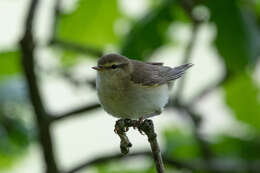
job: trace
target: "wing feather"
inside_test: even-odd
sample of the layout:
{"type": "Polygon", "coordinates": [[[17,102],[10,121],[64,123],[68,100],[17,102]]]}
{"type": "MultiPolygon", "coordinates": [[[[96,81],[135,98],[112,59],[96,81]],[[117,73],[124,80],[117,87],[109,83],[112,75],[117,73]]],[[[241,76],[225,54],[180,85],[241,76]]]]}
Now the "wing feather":
{"type": "Polygon", "coordinates": [[[186,70],[192,66],[192,64],[187,64],[183,65],[173,68],[167,66],[163,66],[162,63],[145,63],[140,61],[132,60],[133,66],[133,70],[131,76],[131,81],[137,84],[140,84],[144,86],[149,86],[151,87],[169,83],[169,81],[177,79],[183,75],[186,70]]]}

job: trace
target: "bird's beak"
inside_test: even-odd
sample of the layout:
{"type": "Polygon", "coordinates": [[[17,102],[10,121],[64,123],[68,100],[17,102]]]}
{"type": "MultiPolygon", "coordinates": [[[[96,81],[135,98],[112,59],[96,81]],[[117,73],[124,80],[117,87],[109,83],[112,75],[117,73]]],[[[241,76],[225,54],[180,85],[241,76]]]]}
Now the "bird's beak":
{"type": "Polygon", "coordinates": [[[94,68],[92,69],[99,71],[103,70],[103,68],[99,66],[95,66],[91,68],[94,68]]]}

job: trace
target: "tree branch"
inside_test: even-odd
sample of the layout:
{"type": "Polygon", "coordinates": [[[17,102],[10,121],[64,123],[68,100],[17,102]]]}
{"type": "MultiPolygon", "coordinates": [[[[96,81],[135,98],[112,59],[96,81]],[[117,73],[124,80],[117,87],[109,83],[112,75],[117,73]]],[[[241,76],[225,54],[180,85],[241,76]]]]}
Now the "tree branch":
{"type": "Polygon", "coordinates": [[[63,49],[66,50],[76,51],[76,52],[88,55],[96,56],[97,57],[101,57],[103,54],[103,52],[95,48],[87,46],[83,45],[85,46],[76,43],[63,40],[55,38],[55,39],[52,40],[51,45],[54,45],[63,49]]]}
{"type": "Polygon", "coordinates": [[[203,98],[210,93],[225,83],[229,80],[229,76],[227,74],[221,79],[219,80],[221,81],[218,81],[212,84],[210,84],[207,86],[194,96],[188,104],[191,108],[192,107],[197,103],[203,98]]]}
{"type": "Polygon", "coordinates": [[[123,154],[127,154],[129,151],[129,149],[132,145],[127,137],[125,132],[129,130],[127,129],[130,127],[137,127],[141,132],[143,131],[147,136],[151,147],[152,153],[156,168],[158,173],[164,173],[165,171],[159,145],[158,144],[157,139],[157,135],[154,130],[154,126],[152,120],[149,120],[147,119],[140,123],[141,122],[137,120],[125,119],[121,119],[116,122],[115,129],[116,132],[119,136],[121,140],[121,144],[120,145],[121,151],[123,154]]]}
{"type": "MultiPolygon", "coordinates": [[[[171,102],[173,107],[177,108],[177,110],[178,110],[185,113],[191,118],[194,128],[194,134],[199,144],[200,148],[201,151],[204,158],[207,162],[210,167],[211,165],[212,153],[209,146],[208,142],[203,139],[199,132],[200,125],[202,120],[200,115],[194,111],[193,111],[191,106],[189,105],[182,105],[181,100],[185,84],[185,76],[184,76],[180,79],[179,83],[174,101],[171,102]]],[[[190,61],[192,52],[197,38],[198,32],[199,27],[202,22],[194,16],[193,17],[192,11],[195,4],[195,2],[191,0],[185,0],[181,1],[182,6],[189,16],[192,21],[192,30],[190,39],[184,53],[184,57],[182,63],[182,64],[186,64],[190,61]]]]}
{"type": "MultiPolygon", "coordinates": [[[[194,46],[195,43],[197,38],[198,33],[199,23],[193,23],[192,26],[192,30],[190,39],[184,53],[184,57],[182,63],[180,64],[185,64],[189,63],[194,46]]],[[[179,79],[178,89],[177,87],[177,89],[175,98],[179,100],[182,96],[185,84],[186,79],[184,74],[184,76],[183,77],[179,79]]]]}
{"type": "Polygon", "coordinates": [[[48,116],[45,109],[41,98],[37,81],[37,77],[35,73],[35,63],[34,54],[35,44],[32,30],[33,26],[34,15],[38,4],[38,0],[31,0],[31,1],[25,25],[25,32],[20,42],[20,45],[22,54],[21,56],[22,64],[27,82],[31,101],[35,113],[36,121],[38,125],[39,131],[39,141],[41,146],[43,150],[43,154],[45,162],[46,169],[46,173],[57,173],[59,172],[56,164],[51,137],[50,128],[50,124],[46,120],[48,116]]]}
{"type": "Polygon", "coordinates": [[[61,10],[60,12],[60,10],[61,0],[56,0],[56,2],[54,8],[54,14],[52,28],[52,33],[49,43],[51,44],[53,41],[55,37],[57,32],[57,28],[60,17],[61,10]]]}
{"type": "Polygon", "coordinates": [[[200,149],[201,152],[204,159],[207,164],[208,167],[212,166],[212,164],[211,162],[213,158],[213,153],[212,153],[208,142],[204,139],[203,138],[199,132],[199,129],[201,124],[202,118],[201,120],[201,115],[200,115],[193,110],[188,105],[184,105],[178,102],[178,100],[175,100],[173,105],[171,105],[171,107],[177,109],[175,110],[182,112],[180,113],[184,113],[190,117],[192,121],[193,125],[194,133],[194,135],[198,142],[200,149]]]}
{"type": "MultiPolygon", "coordinates": [[[[187,169],[191,171],[208,172],[230,172],[237,173],[244,172],[259,173],[260,171],[260,162],[259,160],[255,160],[250,162],[243,160],[220,159],[216,160],[213,161],[212,167],[209,167],[206,162],[202,160],[197,159],[199,160],[182,161],[175,158],[169,158],[164,155],[162,155],[164,163],[169,166],[173,167],[177,169],[187,169]]],[[[68,171],[64,171],[64,173],[74,173],[79,171],[83,169],[86,169],[92,166],[96,166],[96,165],[109,162],[123,159],[127,159],[140,156],[152,158],[152,155],[150,151],[143,151],[139,152],[131,153],[127,155],[122,155],[121,153],[117,153],[105,155],[93,159],[88,161],[86,161],[73,168],[68,171]]]]}
{"type": "Polygon", "coordinates": [[[54,114],[49,116],[49,120],[50,122],[62,120],[72,117],[76,116],[74,115],[76,114],[80,114],[85,112],[94,110],[98,108],[100,108],[100,104],[96,103],[92,104],[87,106],[85,106],[78,108],[75,109],[61,114],[54,114]]]}
{"type": "MultiPolygon", "coordinates": [[[[127,155],[123,155],[122,153],[118,153],[101,156],[86,162],[82,163],[77,166],[66,172],[64,173],[74,173],[83,169],[85,169],[89,167],[94,166],[98,164],[109,162],[121,159],[126,159],[139,156],[150,157],[152,158],[152,155],[150,151],[143,151],[139,152],[131,153],[127,155]]],[[[179,169],[184,169],[182,168],[188,169],[192,169],[189,165],[184,162],[172,159],[169,159],[165,157],[164,156],[163,161],[166,163],[179,169]]]]}

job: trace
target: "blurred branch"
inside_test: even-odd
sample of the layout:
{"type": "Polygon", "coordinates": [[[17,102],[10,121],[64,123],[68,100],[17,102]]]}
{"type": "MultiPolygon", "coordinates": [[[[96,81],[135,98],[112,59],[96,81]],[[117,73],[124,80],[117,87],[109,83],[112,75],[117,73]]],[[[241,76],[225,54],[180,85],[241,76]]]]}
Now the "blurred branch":
{"type": "Polygon", "coordinates": [[[196,19],[193,15],[192,12],[194,5],[195,5],[194,0],[182,0],[180,1],[179,1],[182,7],[186,12],[189,17],[192,21],[192,22],[196,23],[197,20],[196,19]]]}
{"type": "Polygon", "coordinates": [[[99,57],[103,55],[103,52],[102,51],[95,48],[89,47],[84,45],[84,46],[79,44],[67,41],[61,40],[56,38],[51,41],[50,45],[54,45],[63,49],[66,50],[76,51],[76,52],[88,55],[96,56],[99,57]]]}
{"type": "MultiPolygon", "coordinates": [[[[193,23],[192,26],[191,36],[187,46],[185,50],[183,60],[181,64],[186,64],[190,62],[191,56],[194,46],[195,43],[197,38],[198,33],[199,23],[193,23]]],[[[179,100],[182,96],[185,84],[185,74],[183,77],[179,79],[179,82],[175,97],[179,100]]]]}
{"type": "Polygon", "coordinates": [[[224,77],[218,81],[207,86],[194,96],[188,104],[188,106],[189,104],[191,108],[192,107],[197,103],[203,98],[211,92],[215,90],[216,89],[221,86],[229,80],[229,75],[225,74],[227,75],[224,75],[224,77]]]}
{"type": "Polygon", "coordinates": [[[204,139],[203,138],[199,132],[199,129],[201,124],[202,118],[201,120],[201,115],[200,115],[193,110],[189,105],[185,105],[181,103],[177,100],[176,100],[172,102],[173,104],[169,106],[173,108],[174,108],[182,113],[184,113],[189,116],[192,121],[194,130],[194,134],[197,140],[202,154],[206,162],[208,162],[208,166],[211,166],[211,159],[213,158],[213,154],[210,149],[209,143],[204,139]]]}
{"type": "Polygon", "coordinates": [[[139,121],[141,120],[121,119],[117,121],[115,127],[115,131],[119,136],[121,140],[121,144],[120,145],[121,151],[123,154],[127,154],[129,151],[129,149],[132,145],[129,140],[127,136],[126,135],[127,130],[128,132],[129,127],[137,127],[140,132],[144,132],[147,136],[151,147],[152,153],[156,168],[158,173],[164,173],[165,171],[159,145],[157,139],[157,135],[154,130],[154,126],[152,120],[149,120],[147,119],[142,122],[139,121]]]}
{"type": "Polygon", "coordinates": [[[22,64],[27,82],[31,101],[35,114],[39,130],[39,141],[43,150],[44,157],[46,169],[46,173],[59,173],[57,166],[54,155],[52,142],[51,137],[50,128],[50,124],[46,120],[48,116],[45,109],[41,98],[37,81],[37,77],[35,73],[35,64],[34,53],[35,45],[32,28],[33,29],[34,14],[38,4],[38,0],[31,0],[31,1],[25,25],[25,31],[20,43],[21,50],[22,54],[21,56],[22,64]]]}
{"type": "Polygon", "coordinates": [[[96,89],[96,79],[86,79],[84,80],[75,78],[71,73],[65,70],[61,69],[59,69],[61,70],[57,73],[69,82],[71,83],[69,84],[72,84],[77,87],[80,86],[88,85],[89,86],[93,89],[96,89]]]}
{"type": "Polygon", "coordinates": [[[54,8],[54,14],[52,28],[52,34],[50,42],[51,43],[54,39],[56,35],[57,31],[58,24],[60,17],[61,10],[60,12],[60,10],[61,6],[60,8],[61,4],[61,0],[56,0],[56,2],[54,8]]]}
{"type": "MultiPolygon", "coordinates": [[[[189,105],[183,105],[181,102],[183,91],[185,87],[185,83],[186,77],[184,76],[180,79],[179,84],[176,93],[176,95],[172,105],[174,107],[178,110],[182,112],[185,112],[191,119],[193,123],[194,127],[194,134],[198,142],[203,156],[208,165],[211,166],[211,160],[213,155],[210,149],[208,142],[204,140],[199,131],[200,125],[202,120],[200,115],[193,110],[192,109],[189,105]]],[[[190,39],[185,50],[183,60],[181,64],[185,64],[190,62],[192,53],[193,50],[196,42],[199,29],[200,25],[202,21],[199,20],[194,17],[192,13],[193,8],[195,4],[195,2],[191,0],[184,0],[182,1],[181,2],[182,6],[189,16],[192,21],[192,29],[190,39]]]]}
{"type": "MultiPolygon", "coordinates": [[[[138,152],[127,154],[129,155],[124,155],[120,153],[118,153],[107,155],[101,156],[81,164],[64,173],[74,173],[83,169],[85,169],[89,167],[94,166],[98,164],[104,163],[121,159],[126,159],[134,157],[143,156],[152,158],[152,153],[149,151],[140,151],[142,152],[138,152]]],[[[177,160],[169,159],[165,157],[164,156],[163,161],[166,163],[175,167],[176,168],[180,169],[184,168],[187,169],[191,169],[190,166],[183,162],[177,160]]]]}
{"type": "MultiPolygon", "coordinates": [[[[260,161],[258,160],[248,162],[244,160],[238,160],[224,159],[214,160],[212,165],[214,166],[210,167],[210,169],[206,162],[202,160],[182,161],[179,160],[175,158],[169,158],[164,155],[162,155],[164,163],[169,166],[179,169],[185,169],[193,171],[220,172],[226,172],[239,173],[244,172],[259,173],[260,171],[260,161]]],[[[143,151],[139,152],[131,153],[127,155],[123,155],[120,153],[105,155],[96,158],[82,163],[68,171],[64,172],[67,173],[74,173],[79,171],[83,169],[86,169],[92,166],[117,160],[128,159],[133,157],[137,157],[139,156],[152,158],[152,155],[150,151],[143,151]]]]}
{"type": "Polygon", "coordinates": [[[50,116],[49,117],[49,121],[52,121],[50,122],[55,121],[62,120],[72,117],[72,116],[75,117],[75,114],[80,114],[85,112],[94,110],[98,108],[100,108],[100,104],[96,103],[94,103],[94,104],[86,106],[85,106],[78,108],[75,109],[67,112],[66,113],[58,114],[54,114],[50,116]]]}

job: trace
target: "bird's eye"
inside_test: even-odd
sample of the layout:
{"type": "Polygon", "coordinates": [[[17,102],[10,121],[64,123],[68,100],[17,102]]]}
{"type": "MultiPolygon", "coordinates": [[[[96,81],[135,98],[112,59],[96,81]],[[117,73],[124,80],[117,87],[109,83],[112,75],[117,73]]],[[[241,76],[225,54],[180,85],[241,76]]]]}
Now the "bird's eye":
{"type": "Polygon", "coordinates": [[[118,66],[114,64],[110,67],[113,69],[116,69],[117,67],[118,66]]]}

